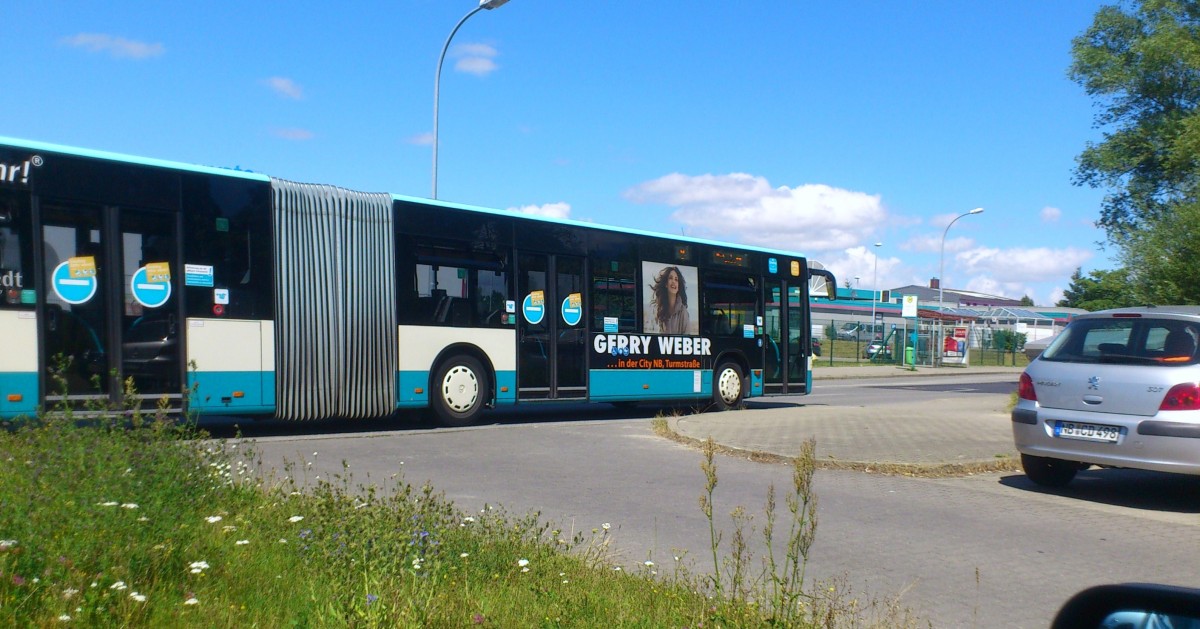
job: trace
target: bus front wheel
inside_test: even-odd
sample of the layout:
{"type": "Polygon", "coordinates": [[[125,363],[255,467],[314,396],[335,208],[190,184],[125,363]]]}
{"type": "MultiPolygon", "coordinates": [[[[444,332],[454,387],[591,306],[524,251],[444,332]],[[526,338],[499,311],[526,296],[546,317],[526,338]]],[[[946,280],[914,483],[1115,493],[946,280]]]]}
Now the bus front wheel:
{"type": "Polygon", "coordinates": [[[724,362],[714,372],[713,398],[714,404],[717,410],[723,411],[739,407],[744,396],[743,376],[739,367],[734,362],[724,362]]]}
{"type": "Polygon", "coordinates": [[[484,368],[478,360],[470,356],[458,355],[440,363],[432,382],[433,386],[431,405],[438,422],[444,425],[456,427],[471,425],[482,411],[488,398],[489,391],[488,382],[484,368]]]}

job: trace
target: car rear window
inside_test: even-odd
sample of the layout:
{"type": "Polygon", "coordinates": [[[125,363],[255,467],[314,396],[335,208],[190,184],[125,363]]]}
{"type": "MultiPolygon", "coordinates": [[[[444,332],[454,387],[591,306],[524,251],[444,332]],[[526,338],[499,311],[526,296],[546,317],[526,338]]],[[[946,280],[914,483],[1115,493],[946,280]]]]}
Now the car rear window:
{"type": "Polygon", "coordinates": [[[1184,320],[1137,317],[1133,318],[1114,318],[1080,319],[1070,323],[1041,356],[1043,360],[1064,362],[1154,364],[1171,366],[1196,364],[1197,360],[1197,348],[1200,343],[1200,325],[1184,320]]]}

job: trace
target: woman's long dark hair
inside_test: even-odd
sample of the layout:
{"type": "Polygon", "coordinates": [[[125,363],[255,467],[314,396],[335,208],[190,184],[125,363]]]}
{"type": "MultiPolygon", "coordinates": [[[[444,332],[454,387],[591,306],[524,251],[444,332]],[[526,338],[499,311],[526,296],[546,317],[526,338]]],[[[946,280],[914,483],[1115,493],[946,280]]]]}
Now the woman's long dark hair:
{"type": "Polygon", "coordinates": [[[652,303],[655,308],[655,318],[661,328],[665,326],[671,314],[667,309],[669,302],[667,283],[669,273],[673,272],[678,279],[679,285],[678,297],[683,307],[687,307],[687,299],[686,282],[682,273],[677,266],[669,266],[664,268],[656,275],[651,288],[653,294],[652,303]]]}

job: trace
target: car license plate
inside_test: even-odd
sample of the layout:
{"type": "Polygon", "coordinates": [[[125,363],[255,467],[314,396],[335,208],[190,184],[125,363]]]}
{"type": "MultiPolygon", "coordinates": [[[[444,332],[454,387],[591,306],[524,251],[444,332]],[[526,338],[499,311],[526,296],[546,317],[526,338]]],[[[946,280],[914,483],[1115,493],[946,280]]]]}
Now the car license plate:
{"type": "Polygon", "coordinates": [[[1117,443],[1121,431],[1120,427],[1114,426],[1062,421],[1056,421],[1054,427],[1054,437],[1112,443],[1117,443]]]}

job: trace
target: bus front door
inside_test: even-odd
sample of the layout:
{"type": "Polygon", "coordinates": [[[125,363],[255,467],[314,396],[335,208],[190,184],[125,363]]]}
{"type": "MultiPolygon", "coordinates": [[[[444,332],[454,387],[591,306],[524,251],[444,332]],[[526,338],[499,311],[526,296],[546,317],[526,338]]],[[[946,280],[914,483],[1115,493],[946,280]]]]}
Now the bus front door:
{"type": "Polygon", "coordinates": [[[587,340],[584,280],[584,258],[574,256],[534,254],[525,253],[518,256],[518,292],[521,302],[518,306],[518,398],[523,400],[544,399],[581,399],[587,396],[587,340]]]}
{"type": "Polygon", "coordinates": [[[45,201],[39,206],[44,266],[42,368],[45,375],[42,388],[48,408],[64,403],[84,410],[148,400],[147,408],[166,396],[168,409],[175,412],[182,404],[181,312],[179,294],[178,216],[174,213],[45,201]]]}
{"type": "Polygon", "coordinates": [[[801,297],[800,287],[777,281],[768,280],[765,285],[765,318],[767,342],[764,348],[764,385],[766,393],[802,393],[806,390],[807,358],[811,351],[805,351],[805,323],[803,319],[804,312],[800,302],[801,297]]]}

